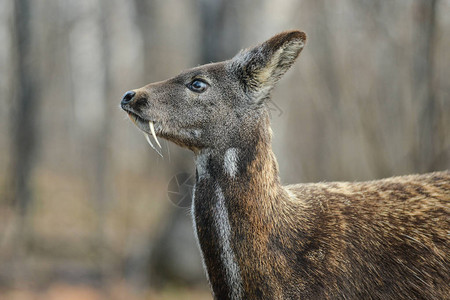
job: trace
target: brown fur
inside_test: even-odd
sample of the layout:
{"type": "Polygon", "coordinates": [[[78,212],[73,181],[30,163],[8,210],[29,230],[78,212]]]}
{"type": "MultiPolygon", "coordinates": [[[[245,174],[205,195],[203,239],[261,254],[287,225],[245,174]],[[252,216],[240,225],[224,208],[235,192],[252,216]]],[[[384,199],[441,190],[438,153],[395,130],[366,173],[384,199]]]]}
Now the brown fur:
{"type": "Polygon", "coordinates": [[[258,46],[243,51],[230,61],[206,65],[188,70],[173,78],[138,89],[134,97],[123,98],[122,106],[140,129],[149,134],[149,121],[154,123],[156,134],[195,152],[197,165],[196,184],[192,211],[196,233],[215,299],[450,299],[450,173],[446,171],[420,175],[413,175],[359,183],[339,182],[290,185],[283,187],[280,183],[277,163],[271,148],[271,132],[266,102],[274,85],[293,63],[303,48],[306,38],[304,32],[290,31],[278,35],[258,46]],[[200,79],[206,86],[202,91],[194,91],[191,84],[200,79]]]}
{"type": "Polygon", "coordinates": [[[342,182],[299,184],[282,187],[279,182],[276,161],[270,146],[270,133],[264,129],[255,158],[249,165],[246,173],[251,179],[246,188],[242,188],[242,182],[227,182],[228,199],[239,199],[229,203],[230,218],[234,232],[242,232],[234,237],[234,250],[238,257],[247,299],[445,299],[450,293],[450,245],[448,236],[450,231],[450,175],[449,171],[418,175],[412,175],[367,182],[342,182]]]}

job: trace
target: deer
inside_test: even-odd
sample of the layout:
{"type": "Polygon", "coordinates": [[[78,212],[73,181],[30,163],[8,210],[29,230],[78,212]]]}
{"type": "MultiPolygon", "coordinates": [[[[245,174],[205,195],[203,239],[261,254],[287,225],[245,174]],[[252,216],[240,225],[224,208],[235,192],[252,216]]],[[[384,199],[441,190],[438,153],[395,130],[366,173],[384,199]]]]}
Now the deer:
{"type": "Polygon", "coordinates": [[[450,299],[450,174],[449,170],[419,175],[408,175],[363,182],[332,182],[306,183],[282,186],[279,176],[278,164],[271,146],[272,134],[268,104],[273,87],[292,65],[304,47],[307,35],[298,29],[280,33],[254,47],[245,49],[229,60],[199,66],[182,72],[175,77],[126,92],[121,101],[121,106],[136,126],[142,131],[153,148],[161,147],[157,136],[193,151],[196,168],[191,212],[194,230],[214,300],[215,299],[450,299]]]}

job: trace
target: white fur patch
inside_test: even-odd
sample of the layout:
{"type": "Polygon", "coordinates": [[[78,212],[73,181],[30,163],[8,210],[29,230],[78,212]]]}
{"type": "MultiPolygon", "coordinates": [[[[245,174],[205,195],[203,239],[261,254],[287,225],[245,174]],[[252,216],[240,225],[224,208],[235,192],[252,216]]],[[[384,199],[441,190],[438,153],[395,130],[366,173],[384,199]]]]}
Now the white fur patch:
{"type": "Polygon", "coordinates": [[[230,148],[226,150],[224,158],[224,169],[227,174],[232,178],[236,176],[238,169],[238,149],[236,148],[230,148]]]}
{"type": "Polygon", "coordinates": [[[197,155],[196,160],[196,167],[198,176],[198,180],[200,181],[204,178],[209,178],[209,174],[207,169],[209,158],[210,157],[209,153],[201,153],[197,155]]]}
{"type": "MultiPolygon", "coordinates": [[[[200,245],[200,243],[197,232],[196,220],[195,211],[195,191],[196,187],[194,184],[193,190],[191,208],[191,216],[193,225],[194,235],[198,247],[200,251],[200,254],[203,268],[205,272],[206,276],[207,279],[210,285],[211,286],[211,285],[204,258],[204,255],[200,245]]],[[[212,288],[211,289],[211,291],[213,291],[212,288]]]]}
{"type": "Polygon", "coordinates": [[[220,186],[217,185],[216,190],[217,201],[215,207],[215,211],[218,234],[219,234],[219,242],[221,250],[221,259],[225,269],[228,285],[231,289],[231,299],[237,300],[242,298],[242,281],[240,273],[240,269],[231,246],[231,229],[229,221],[227,209],[226,209],[224,196],[220,186]]]}

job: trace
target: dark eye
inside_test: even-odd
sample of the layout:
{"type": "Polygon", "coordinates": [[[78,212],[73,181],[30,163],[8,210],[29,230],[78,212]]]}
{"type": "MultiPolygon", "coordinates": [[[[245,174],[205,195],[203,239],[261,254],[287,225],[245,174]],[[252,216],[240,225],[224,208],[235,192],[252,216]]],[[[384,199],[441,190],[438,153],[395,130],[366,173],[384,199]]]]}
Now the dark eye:
{"type": "Polygon", "coordinates": [[[208,87],[209,85],[205,82],[201,80],[197,79],[194,79],[194,80],[186,86],[192,91],[197,93],[201,93],[205,91],[208,87]]]}

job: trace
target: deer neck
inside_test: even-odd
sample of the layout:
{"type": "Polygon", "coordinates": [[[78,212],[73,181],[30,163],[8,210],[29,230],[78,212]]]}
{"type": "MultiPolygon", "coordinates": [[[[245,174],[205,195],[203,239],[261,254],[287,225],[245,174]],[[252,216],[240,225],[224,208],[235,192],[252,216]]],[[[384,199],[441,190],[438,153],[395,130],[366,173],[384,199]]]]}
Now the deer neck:
{"type": "Polygon", "coordinates": [[[275,222],[273,213],[282,199],[284,193],[279,181],[277,162],[271,148],[271,131],[266,118],[262,121],[266,123],[253,132],[250,137],[220,149],[205,149],[196,155],[197,170],[196,175],[196,184],[192,209],[194,226],[213,291],[218,299],[239,299],[243,297],[244,267],[248,262],[244,252],[240,247],[247,247],[247,251],[255,241],[262,238],[268,232],[270,225],[275,222]]]}
{"type": "Polygon", "coordinates": [[[278,165],[271,146],[271,129],[269,125],[268,116],[265,116],[251,133],[238,134],[233,143],[228,143],[228,146],[211,149],[204,149],[196,155],[196,196],[209,197],[209,202],[214,202],[217,197],[215,190],[220,189],[230,209],[251,209],[252,214],[269,214],[267,205],[276,205],[277,200],[284,191],[280,183],[278,165]]]}

